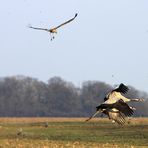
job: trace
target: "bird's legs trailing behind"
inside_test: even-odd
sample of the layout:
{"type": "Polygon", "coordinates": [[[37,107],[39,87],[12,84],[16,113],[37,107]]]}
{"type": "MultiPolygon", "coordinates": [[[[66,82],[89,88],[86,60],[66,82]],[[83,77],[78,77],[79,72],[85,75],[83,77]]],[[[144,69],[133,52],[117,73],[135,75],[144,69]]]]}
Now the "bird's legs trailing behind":
{"type": "Polygon", "coordinates": [[[50,38],[51,41],[55,38],[54,33],[50,33],[50,37],[51,39],[50,38]]]}
{"type": "Polygon", "coordinates": [[[130,109],[135,110],[137,109],[135,108],[130,106],[130,109]]]}

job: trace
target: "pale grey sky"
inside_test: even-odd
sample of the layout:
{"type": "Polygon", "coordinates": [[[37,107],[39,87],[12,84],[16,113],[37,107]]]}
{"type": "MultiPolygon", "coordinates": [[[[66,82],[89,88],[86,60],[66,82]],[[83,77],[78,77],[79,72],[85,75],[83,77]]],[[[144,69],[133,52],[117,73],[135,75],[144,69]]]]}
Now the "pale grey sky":
{"type": "Polygon", "coordinates": [[[0,35],[0,52],[1,50],[0,59],[0,77],[16,75],[21,75],[30,76],[46,82],[50,78],[54,76],[59,76],[67,81],[71,81],[77,86],[81,85],[83,81],[92,80],[102,81],[112,85],[121,83],[122,82],[128,85],[131,85],[138,89],[148,92],[148,70],[147,66],[148,62],[148,0],[76,0],[53,0],[55,1],[45,0],[40,1],[34,0],[6,0],[1,2],[0,7],[0,16],[1,20],[0,35]],[[64,21],[72,17],[78,12],[78,16],[74,21],[59,29],[55,39],[52,43],[50,40],[50,36],[47,32],[35,30],[27,28],[28,23],[32,25],[32,26],[49,28],[58,25],[64,21]]]}

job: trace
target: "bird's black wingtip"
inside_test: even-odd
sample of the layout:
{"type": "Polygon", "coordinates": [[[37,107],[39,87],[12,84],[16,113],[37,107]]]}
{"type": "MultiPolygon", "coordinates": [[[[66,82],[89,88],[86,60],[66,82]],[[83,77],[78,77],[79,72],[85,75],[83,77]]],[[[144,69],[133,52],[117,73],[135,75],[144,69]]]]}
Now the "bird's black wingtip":
{"type": "Polygon", "coordinates": [[[77,17],[78,13],[77,14],[76,12],[75,17],[77,17]]]}

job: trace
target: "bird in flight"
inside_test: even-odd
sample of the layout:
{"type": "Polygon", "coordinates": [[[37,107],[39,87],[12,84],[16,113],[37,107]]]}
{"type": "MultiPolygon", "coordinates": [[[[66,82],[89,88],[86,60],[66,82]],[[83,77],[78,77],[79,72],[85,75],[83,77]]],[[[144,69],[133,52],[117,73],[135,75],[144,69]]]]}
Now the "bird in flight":
{"type": "Polygon", "coordinates": [[[97,114],[102,113],[103,113],[109,117],[109,119],[110,119],[115,122],[116,122],[121,125],[123,125],[125,122],[125,118],[126,116],[129,117],[134,114],[132,113],[134,112],[132,108],[126,103],[121,99],[116,102],[111,104],[108,104],[105,102],[100,105],[96,107],[97,109],[95,113],[96,114],[93,114],[89,119],[85,120],[88,121],[97,115],[97,114]]]}
{"type": "Polygon", "coordinates": [[[79,14],[76,13],[74,17],[71,19],[55,27],[49,29],[43,28],[39,28],[31,26],[28,27],[30,28],[39,30],[43,30],[46,31],[50,33],[51,41],[55,38],[54,35],[56,32],[57,34],[57,29],[69,23],[74,20],[77,16],[79,14]]]}
{"type": "Polygon", "coordinates": [[[102,104],[96,107],[97,109],[97,110],[89,119],[85,120],[88,121],[94,117],[101,112],[108,116],[110,120],[117,122],[118,124],[123,125],[125,122],[125,117],[131,117],[129,116],[133,115],[135,108],[128,105],[127,103],[133,101],[140,102],[145,100],[142,98],[136,98],[130,99],[122,95],[127,93],[129,89],[127,86],[122,83],[121,83],[118,88],[115,89],[110,92],[105,96],[104,101],[102,104]]]}

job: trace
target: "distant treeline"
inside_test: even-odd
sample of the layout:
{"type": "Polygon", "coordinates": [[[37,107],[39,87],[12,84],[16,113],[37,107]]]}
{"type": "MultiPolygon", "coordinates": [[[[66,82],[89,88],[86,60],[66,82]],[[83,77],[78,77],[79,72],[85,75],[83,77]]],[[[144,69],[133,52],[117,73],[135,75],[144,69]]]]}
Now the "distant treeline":
{"type": "MultiPolygon", "coordinates": [[[[48,82],[46,83],[30,77],[19,76],[10,77],[0,78],[0,117],[33,117],[31,116],[39,117],[44,117],[42,116],[50,117],[84,117],[89,116],[94,112],[96,108],[95,108],[98,104],[102,103],[106,93],[113,89],[113,87],[103,82],[95,81],[87,81],[82,84],[81,88],[76,87],[71,83],[66,81],[59,77],[54,77],[48,80],[48,82]]],[[[136,107],[135,116],[148,116],[148,94],[137,90],[133,87],[129,86],[130,90],[127,96],[131,98],[143,98],[147,101],[143,102],[132,103],[129,105],[136,107]]]]}

